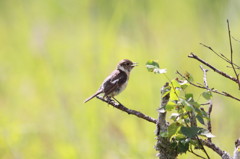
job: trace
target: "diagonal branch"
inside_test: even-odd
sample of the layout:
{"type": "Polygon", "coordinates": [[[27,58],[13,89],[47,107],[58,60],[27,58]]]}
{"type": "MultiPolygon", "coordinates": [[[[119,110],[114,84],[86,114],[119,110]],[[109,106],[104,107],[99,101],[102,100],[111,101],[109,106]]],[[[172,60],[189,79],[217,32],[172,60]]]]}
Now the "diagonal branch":
{"type": "Polygon", "coordinates": [[[199,44],[209,49],[210,50],[219,57],[225,61],[229,63],[230,63],[230,60],[222,54],[217,53],[216,51],[212,49],[213,48],[202,43],[199,44]]]}
{"type": "Polygon", "coordinates": [[[224,154],[224,151],[222,150],[214,144],[213,143],[206,140],[204,140],[200,139],[202,143],[206,146],[210,148],[221,156],[224,154]]]}
{"type": "MultiPolygon", "coordinates": [[[[220,58],[227,62],[227,63],[231,64],[231,62],[226,56],[221,53],[217,53],[212,47],[205,45],[207,44],[200,43],[200,45],[202,45],[204,47],[208,48],[210,50],[220,58]]],[[[238,70],[240,67],[240,66],[236,65],[238,64],[233,63],[233,64],[238,70]]],[[[235,38],[233,37],[232,37],[233,39],[235,38]]]]}
{"type": "Polygon", "coordinates": [[[112,99],[111,101],[103,98],[104,97],[97,96],[96,97],[104,102],[105,102],[116,108],[129,114],[134,115],[145,120],[149,122],[151,122],[155,124],[157,123],[157,120],[140,112],[135,110],[130,109],[126,107],[119,103],[115,103],[112,99]]]}
{"type": "Polygon", "coordinates": [[[198,88],[205,89],[210,91],[214,93],[222,95],[236,100],[239,101],[240,101],[240,99],[228,93],[223,91],[221,92],[220,92],[217,90],[212,88],[212,89],[207,88],[203,86],[196,84],[190,81],[184,76],[179,72],[177,71],[176,73],[186,80],[192,85],[198,88]]]}
{"type": "Polygon", "coordinates": [[[212,69],[214,71],[227,78],[237,83],[240,83],[237,81],[239,80],[229,75],[224,72],[221,71],[214,67],[210,64],[206,62],[193,53],[189,53],[191,54],[187,56],[190,58],[191,58],[195,59],[200,62],[212,69]]]}

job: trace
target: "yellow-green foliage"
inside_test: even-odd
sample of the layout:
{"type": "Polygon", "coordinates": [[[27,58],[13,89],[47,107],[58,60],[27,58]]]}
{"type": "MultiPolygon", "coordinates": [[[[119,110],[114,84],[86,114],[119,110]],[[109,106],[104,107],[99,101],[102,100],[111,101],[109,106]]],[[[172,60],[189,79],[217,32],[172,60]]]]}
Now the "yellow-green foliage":
{"type": "MultiPolygon", "coordinates": [[[[202,73],[197,62],[186,57],[192,51],[221,69],[232,73],[229,68],[208,50],[200,46],[199,41],[207,44],[228,56],[229,52],[226,25],[226,19],[229,18],[232,32],[236,38],[240,38],[239,27],[240,3],[236,0],[226,1],[188,0],[182,1],[126,0],[33,0],[0,0],[0,159],[7,159],[109,159],[138,159],[155,158],[156,152],[153,147],[156,141],[154,135],[155,125],[119,111],[94,98],[88,104],[83,104],[84,99],[96,91],[105,77],[113,70],[121,59],[128,58],[140,64],[132,72],[128,87],[117,99],[129,108],[141,111],[155,118],[157,114],[156,110],[160,102],[160,89],[166,80],[161,76],[148,73],[145,67],[146,61],[150,59],[158,60],[161,68],[168,68],[168,77],[175,78],[175,70],[191,72],[196,81],[202,82],[202,73]]],[[[239,103],[217,95],[213,95],[214,105],[212,117],[213,125],[214,142],[225,150],[232,152],[234,140],[239,137],[239,103]]],[[[208,75],[210,87],[223,89],[239,96],[236,85],[210,71],[208,75]]],[[[236,63],[239,63],[239,42],[233,41],[236,63]]],[[[183,155],[178,158],[189,158],[189,155],[183,155]]],[[[216,158],[215,154],[208,150],[210,155],[216,158]]],[[[191,88],[195,93],[199,93],[197,89],[191,88]]]]}

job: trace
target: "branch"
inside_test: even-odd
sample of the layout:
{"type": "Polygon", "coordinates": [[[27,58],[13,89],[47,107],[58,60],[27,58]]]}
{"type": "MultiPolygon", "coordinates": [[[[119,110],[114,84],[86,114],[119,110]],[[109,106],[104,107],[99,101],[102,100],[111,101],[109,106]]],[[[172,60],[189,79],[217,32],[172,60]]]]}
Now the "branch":
{"type": "Polygon", "coordinates": [[[204,147],[202,142],[197,135],[196,137],[198,141],[201,146],[201,148],[206,155],[208,159],[210,159],[210,158],[207,152],[204,147]]]}
{"type": "Polygon", "coordinates": [[[207,159],[206,158],[201,156],[202,155],[199,155],[196,153],[191,149],[189,150],[187,150],[196,156],[203,159],[207,159]]]}
{"type": "Polygon", "coordinates": [[[222,157],[222,158],[227,159],[231,159],[230,155],[225,151],[222,150],[217,146],[213,143],[207,140],[200,139],[200,140],[203,144],[204,145],[211,149],[222,157]]]}
{"type": "Polygon", "coordinates": [[[112,99],[111,101],[103,98],[104,97],[97,96],[96,97],[104,102],[105,102],[116,108],[129,114],[134,115],[145,120],[149,122],[151,122],[155,124],[157,123],[157,120],[140,112],[135,110],[130,109],[124,106],[120,103],[115,103],[112,99]]]}
{"type": "Polygon", "coordinates": [[[187,56],[190,58],[192,58],[197,60],[210,68],[214,71],[227,78],[237,83],[240,83],[237,81],[239,80],[221,71],[214,67],[210,64],[206,62],[193,53],[189,53],[191,54],[187,56]]]}
{"type": "Polygon", "coordinates": [[[200,85],[194,84],[194,83],[190,81],[184,76],[179,72],[177,71],[176,73],[186,80],[192,85],[198,88],[205,89],[217,94],[224,95],[222,96],[228,97],[234,99],[238,101],[240,101],[240,99],[236,97],[235,97],[232,95],[228,93],[223,91],[221,92],[220,92],[217,90],[213,88],[211,89],[205,87],[200,85]]]}
{"type": "Polygon", "coordinates": [[[219,57],[225,61],[229,63],[231,63],[231,61],[226,57],[222,54],[220,54],[218,53],[209,46],[206,45],[202,43],[199,44],[209,49],[210,50],[219,57]]]}
{"type": "MultiPolygon", "coordinates": [[[[210,50],[219,57],[228,63],[231,64],[231,62],[226,56],[221,53],[217,53],[216,51],[212,49],[212,47],[206,45],[206,44],[201,43],[199,44],[209,49],[210,50]]],[[[240,66],[236,65],[238,64],[233,63],[233,64],[238,70],[240,67],[240,66]]],[[[232,38],[235,40],[233,36],[232,38]]]]}
{"type": "Polygon", "coordinates": [[[239,40],[233,36],[231,36],[235,41],[240,42],[240,40],[239,40]]]}
{"type": "MultiPolygon", "coordinates": [[[[213,105],[211,100],[209,100],[209,104],[208,115],[209,119],[207,125],[207,127],[210,133],[212,133],[211,118],[212,107],[213,105]]],[[[204,84],[206,88],[209,88],[207,81],[207,74],[208,70],[203,68],[200,64],[200,67],[203,72],[203,78],[204,84]]],[[[209,139],[207,140],[211,142],[212,141],[211,138],[207,138],[209,139]]]]}
{"type": "Polygon", "coordinates": [[[155,148],[158,152],[159,151],[158,155],[159,159],[176,159],[178,155],[178,153],[176,149],[172,144],[170,140],[170,138],[161,136],[161,133],[167,133],[168,129],[168,124],[166,120],[166,113],[165,108],[169,100],[170,96],[170,94],[169,93],[164,96],[163,95],[167,92],[165,92],[167,87],[169,86],[169,83],[167,83],[162,87],[161,92],[162,97],[161,104],[159,110],[159,114],[158,118],[156,136],[157,134],[157,142],[155,148]]]}
{"type": "Polygon", "coordinates": [[[240,157],[240,138],[236,140],[235,143],[235,147],[233,159],[239,159],[240,157]]]}
{"type": "Polygon", "coordinates": [[[239,75],[237,73],[233,63],[233,51],[231,38],[231,34],[230,29],[229,22],[227,19],[228,30],[229,42],[230,46],[231,60],[231,65],[233,69],[233,70],[238,82],[237,81],[239,89],[240,90],[239,75]]]}

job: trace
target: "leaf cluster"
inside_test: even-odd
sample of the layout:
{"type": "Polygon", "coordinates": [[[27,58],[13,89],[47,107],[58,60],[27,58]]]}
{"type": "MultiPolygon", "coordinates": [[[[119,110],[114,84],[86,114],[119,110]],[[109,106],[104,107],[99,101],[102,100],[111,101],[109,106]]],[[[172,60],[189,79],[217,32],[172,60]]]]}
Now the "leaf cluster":
{"type": "MultiPolygon", "coordinates": [[[[194,99],[194,95],[191,93],[186,93],[186,90],[190,85],[188,81],[184,79],[179,79],[177,78],[169,81],[169,85],[162,90],[162,98],[169,94],[169,100],[165,107],[159,109],[160,112],[165,112],[170,114],[169,125],[166,132],[160,132],[161,137],[166,137],[171,141],[171,145],[177,150],[179,154],[192,150],[192,148],[197,149],[203,149],[202,145],[199,141],[199,138],[210,138],[215,137],[206,128],[206,123],[209,119],[208,114],[204,110],[204,106],[194,99]]],[[[152,60],[149,60],[146,65],[148,71],[156,73],[161,74],[159,70],[161,70],[158,63],[152,60]]],[[[212,94],[210,91],[202,92],[202,96],[207,102],[212,98],[212,94]]]]}

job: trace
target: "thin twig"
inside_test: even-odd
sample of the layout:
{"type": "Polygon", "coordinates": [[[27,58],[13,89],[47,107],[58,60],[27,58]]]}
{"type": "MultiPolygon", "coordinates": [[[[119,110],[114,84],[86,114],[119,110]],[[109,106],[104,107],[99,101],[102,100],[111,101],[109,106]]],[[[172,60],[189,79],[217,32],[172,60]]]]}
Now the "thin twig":
{"type": "Polygon", "coordinates": [[[196,156],[203,159],[207,159],[206,158],[196,153],[191,149],[189,150],[187,150],[196,156]]]}
{"type": "Polygon", "coordinates": [[[219,57],[225,61],[229,63],[230,63],[230,61],[227,57],[223,56],[222,55],[224,54],[220,54],[216,52],[216,51],[212,49],[213,48],[202,43],[199,44],[209,49],[210,50],[219,57]]]}
{"type": "Polygon", "coordinates": [[[237,73],[233,63],[233,51],[231,37],[231,33],[228,19],[227,22],[228,30],[229,42],[230,48],[231,58],[231,62],[232,68],[236,77],[238,82],[237,81],[239,89],[240,90],[239,75],[237,73]]]}
{"type": "Polygon", "coordinates": [[[193,53],[189,53],[191,54],[187,56],[190,58],[192,58],[197,60],[210,68],[214,71],[227,78],[237,83],[239,83],[237,79],[229,75],[224,72],[221,71],[214,67],[210,64],[206,62],[193,53]]]}
{"type": "Polygon", "coordinates": [[[212,88],[212,89],[207,88],[203,86],[195,84],[194,83],[190,81],[184,76],[179,72],[177,70],[177,74],[178,74],[183,78],[186,80],[192,85],[198,88],[205,89],[217,94],[224,95],[222,96],[228,97],[234,99],[238,101],[240,101],[240,99],[236,97],[235,97],[232,95],[228,93],[223,91],[221,92],[217,91],[217,90],[212,88]]]}
{"type": "Polygon", "coordinates": [[[102,98],[104,97],[97,96],[98,99],[102,100],[102,101],[107,103],[116,108],[125,112],[129,114],[134,115],[145,120],[149,122],[151,122],[155,124],[157,123],[157,120],[140,112],[135,110],[130,109],[126,107],[119,103],[115,103],[114,101],[110,101],[106,99],[102,98]]]}
{"type": "MultiPolygon", "coordinates": [[[[208,115],[209,119],[207,125],[207,127],[210,133],[212,133],[211,118],[212,107],[213,105],[211,100],[209,100],[209,104],[208,115]]],[[[209,88],[207,81],[207,74],[208,70],[203,68],[200,64],[200,67],[203,72],[203,78],[204,84],[206,88],[209,88]]],[[[209,141],[212,142],[211,138],[208,138],[209,141]]]]}
{"type": "MultiPolygon", "coordinates": [[[[199,44],[209,49],[210,50],[219,57],[228,63],[231,64],[231,62],[224,54],[220,53],[218,53],[214,50],[213,49],[213,48],[205,44],[201,43],[199,44]]],[[[233,63],[233,64],[238,70],[240,67],[240,66],[236,65],[238,64],[233,63]]],[[[229,67],[228,65],[227,67],[229,67]]]]}
{"type": "Polygon", "coordinates": [[[196,137],[202,148],[202,149],[206,155],[208,159],[210,159],[210,158],[207,152],[204,147],[202,142],[197,135],[196,137]]]}
{"type": "Polygon", "coordinates": [[[233,36],[231,36],[235,41],[240,42],[240,40],[239,40],[233,36]]]}
{"type": "Polygon", "coordinates": [[[211,149],[221,156],[223,156],[225,152],[225,151],[222,150],[217,146],[213,143],[208,141],[209,140],[206,140],[200,139],[201,143],[203,143],[203,145],[204,145],[211,149]]]}

